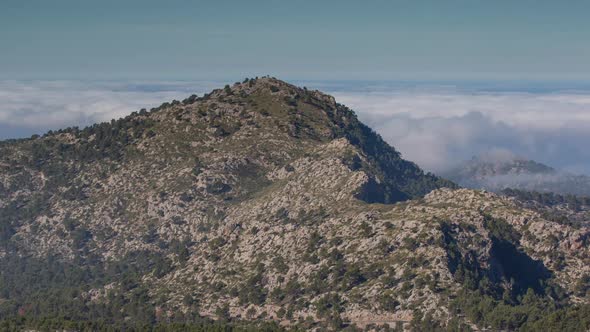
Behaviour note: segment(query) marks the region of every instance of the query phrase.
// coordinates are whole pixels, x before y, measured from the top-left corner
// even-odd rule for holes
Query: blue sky
[[[244,77],[268,74],[287,79],[444,80],[587,80],[590,73],[590,21],[586,18],[590,10],[590,2],[571,0],[566,2],[536,0],[498,1],[418,1],[200,1],[104,0],[100,1],[58,0],[2,0],[0,4],[0,79],[79,79],[236,80]]]

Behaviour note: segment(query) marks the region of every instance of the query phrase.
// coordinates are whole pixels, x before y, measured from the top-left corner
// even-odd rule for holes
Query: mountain
[[[590,196],[590,177],[582,175],[577,175],[557,170],[549,166],[508,153],[496,152],[490,152],[477,157],[463,163],[452,170],[442,173],[442,175],[464,187],[476,189],[485,189],[491,191],[499,192],[507,188],[529,191],[550,192],[567,195]]]
[[[590,326],[590,273],[589,254],[590,230],[582,224],[550,220],[514,199],[485,192],[457,188],[454,183],[424,172],[416,164],[402,159],[399,153],[330,96],[272,78],[249,79],[199,97],[194,96],[83,129],[71,128],[24,140],[3,141],[0,145],[0,323],[1,329],[140,330],[275,330],[286,329],[321,330],[358,329],[467,330],[481,328],[535,330],[544,329],[587,330]]]

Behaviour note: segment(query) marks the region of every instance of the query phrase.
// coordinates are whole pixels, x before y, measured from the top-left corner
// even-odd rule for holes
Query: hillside
[[[506,189],[501,192],[502,195],[515,198],[523,207],[539,212],[545,219],[557,222],[579,225],[588,225],[590,222],[590,197],[570,195],[562,195],[549,192],[532,192],[513,189]]]
[[[270,78],[258,78],[228,86],[201,97],[193,96],[121,119],[83,129],[72,128],[25,140],[4,141],[0,146],[0,312],[6,326],[83,326],[92,329],[133,327],[141,329],[158,324],[188,323],[201,324],[214,320],[235,324],[275,322],[270,328],[331,329],[374,327],[425,330],[438,328],[465,330],[485,326],[506,329],[589,327],[590,268],[588,246],[590,230],[583,225],[551,221],[513,199],[457,187],[453,183],[423,171],[413,163],[402,159],[399,153],[330,96]]]
[[[590,177],[582,175],[577,175],[557,170],[551,167],[535,161],[513,155],[487,153],[465,162],[453,169],[444,173],[442,175],[464,187],[499,192],[507,188],[528,191],[534,191],[544,193],[556,193],[564,195],[573,195],[590,196]]]

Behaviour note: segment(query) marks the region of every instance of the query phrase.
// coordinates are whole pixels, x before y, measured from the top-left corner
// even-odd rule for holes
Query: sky
[[[590,8],[589,1],[500,0],[490,1],[475,0],[333,1],[263,1],[113,0],[91,1],[67,0],[1,0],[0,5],[0,74],[3,79],[87,79],[211,80],[236,80],[243,77],[269,75],[287,79],[439,80],[443,79],[564,80],[586,80],[590,72],[590,22],[587,18]]]
[[[432,171],[443,171],[464,160],[487,151],[507,151],[573,172],[590,174],[590,152],[585,145],[590,139],[590,26],[590,2],[573,0],[567,2],[535,0],[505,1],[452,0],[372,1],[240,1],[128,0],[78,1],[1,0],[0,5],[0,139],[23,137],[68,126],[83,126],[120,117],[144,107],[149,108],[174,99],[183,99],[194,93],[201,94],[247,77],[269,75],[335,95],[338,101],[352,107],[362,120],[371,126],[407,158]]]

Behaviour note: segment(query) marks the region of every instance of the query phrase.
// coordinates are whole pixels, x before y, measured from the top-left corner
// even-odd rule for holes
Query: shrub
[[[229,85],[225,85],[224,90],[225,93],[229,95],[233,94],[232,93],[231,87]]]

